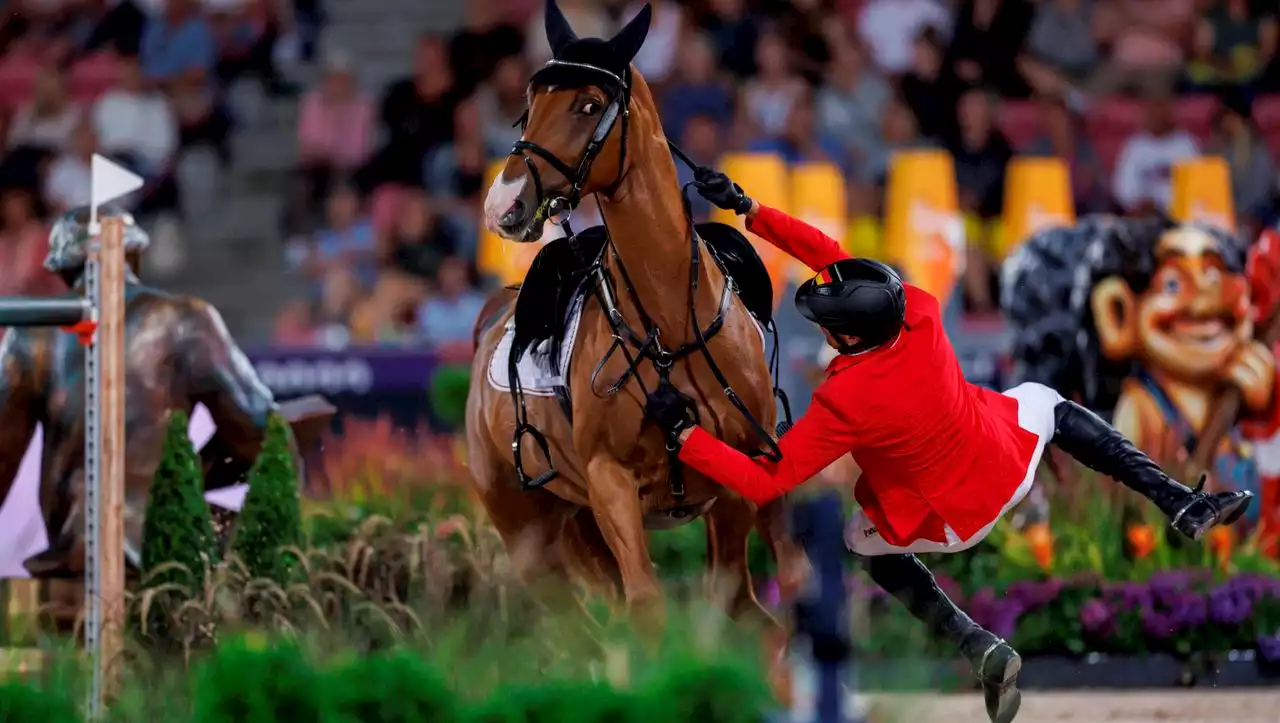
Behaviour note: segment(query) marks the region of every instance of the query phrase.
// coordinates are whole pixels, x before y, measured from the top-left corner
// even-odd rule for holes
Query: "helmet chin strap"
[[[838,335],[830,332],[833,338],[840,342],[836,350],[841,354],[847,356],[859,356],[883,348],[892,348],[897,344],[901,337],[901,329],[892,341],[867,347],[862,347],[860,343],[850,344],[845,343],[842,338],[845,335]]]

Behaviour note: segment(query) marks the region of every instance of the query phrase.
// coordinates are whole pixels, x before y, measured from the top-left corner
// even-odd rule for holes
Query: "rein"
[[[650,394],[638,372],[641,362],[648,359],[659,378],[659,387],[671,386],[670,375],[675,362],[700,351],[727,400],[745,418],[766,448],[752,453],[776,462],[782,458],[776,441],[752,414],[716,363],[707,343],[722,329],[737,286],[713,251],[712,255],[725,278],[715,316],[704,330],[697,319],[696,302],[701,266],[700,240],[696,232],[689,195],[689,184],[685,184],[680,195],[690,239],[690,275],[688,287],[688,311],[694,339],[671,349],[662,346],[659,329],[643,306],[604,221],[608,248],[592,261],[589,273],[595,295],[609,323],[613,342],[590,376],[590,388],[601,397],[615,396],[634,378],[645,398]],[[522,158],[533,180],[538,204],[534,220],[548,220],[564,227],[567,242],[573,243],[575,236],[569,221],[580,200],[593,163],[616,124],[621,121],[618,177],[607,192],[621,184],[626,167],[630,96],[630,70],[621,76],[593,65],[553,60],[543,67],[575,70],[604,76],[616,88],[575,168],[541,146],[523,138],[514,144],[510,155]],[[522,350],[512,346],[508,360],[512,399],[516,409],[516,428],[512,445],[517,475],[522,488],[528,490],[544,486],[558,476],[545,436],[528,422],[527,411],[516,368]],[[770,324],[774,345],[769,361],[774,396],[782,402],[785,420],[778,425],[779,435],[791,424],[791,409],[785,393],[779,386],[780,354],[776,324]],[[568,193],[549,199],[530,154],[541,157],[572,184]],[[626,320],[619,305],[615,279],[606,265],[605,253],[612,257],[627,293],[640,318],[643,334],[637,332]],[[671,493],[678,503],[685,496],[678,441],[669,434],[665,446],[671,471]],[[527,436],[535,440],[549,467],[534,479],[527,476],[522,467],[522,440]],[[614,354],[621,351],[628,368],[601,394],[596,392],[598,376]],[[696,172],[701,168],[670,140],[666,142],[674,156]],[[528,110],[519,123],[527,124]],[[697,407],[690,405],[696,418]]]

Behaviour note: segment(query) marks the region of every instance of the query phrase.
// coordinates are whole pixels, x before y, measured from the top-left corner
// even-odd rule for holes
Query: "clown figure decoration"
[[[1049,229],[1034,236],[1005,265],[1001,300],[1014,330],[1015,381],[1040,381],[1051,384],[1103,414],[1111,413],[1113,425],[1161,464],[1184,465],[1189,462],[1224,390],[1235,389],[1240,393],[1242,421],[1267,419],[1273,410],[1276,387],[1276,361],[1272,350],[1255,338],[1259,313],[1254,306],[1245,272],[1246,244],[1233,235],[1199,224],[1176,225],[1166,219],[1124,219],[1091,216],[1072,228]],[[1211,469],[1205,470],[1210,488],[1260,491],[1258,469],[1241,425],[1234,427],[1213,449]],[[1250,516],[1256,521],[1259,508],[1268,508],[1267,494],[1262,505],[1255,505]]]
[[[1163,232],[1149,249],[1154,265],[1126,278],[1123,271],[1098,282],[1091,293],[1091,308],[1102,354],[1114,362],[1137,361],[1135,373],[1123,382],[1112,422],[1143,450],[1183,461],[1195,450],[1223,385],[1237,387],[1246,413],[1263,414],[1271,407],[1275,385],[1276,364],[1272,352],[1256,340],[1242,249],[1234,238],[1199,226],[1181,226]],[[1218,486],[1256,490],[1257,473],[1239,430],[1233,430],[1215,452],[1211,479]]]

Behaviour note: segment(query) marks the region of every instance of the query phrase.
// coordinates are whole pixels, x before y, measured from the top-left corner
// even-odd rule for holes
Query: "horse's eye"
[[[589,100],[584,102],[580,108],[579,112],[587,116],[594,116],[599,110],[600,104],[593,100]]]

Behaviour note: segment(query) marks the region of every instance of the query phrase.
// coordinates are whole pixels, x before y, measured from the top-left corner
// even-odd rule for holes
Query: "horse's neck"
[[[641,329],[634,303],[637,299],[654,325],[661,329],[663,345],[670,348],[686,341],[692,335],[688,322],[692,230],[684,211],[674,167],[664,148],[663,153],[645,160],[637,158],[622,186],[612,199],[605,199],[600,207],[611,238],[631,283],[635,299],[624,292],[619,300],[628,319]],[[723,279],[703,248],[698,248],[700,258],[696,300],[699,319],[705,326],[714,316]],[[622,283],[620,270],[614,270],[615,279]]]

